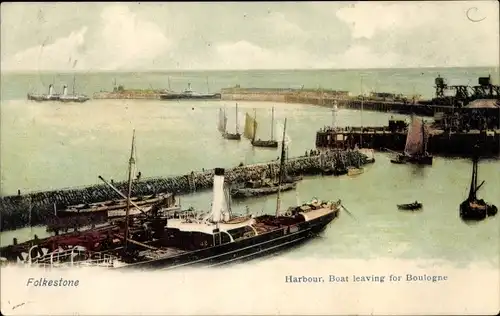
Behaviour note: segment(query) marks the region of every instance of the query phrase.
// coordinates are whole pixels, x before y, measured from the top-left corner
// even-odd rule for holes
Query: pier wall
[[[94,99],[144,99],[159,100],[160,98],[160,93],[141,91],[125,91],[121,92],[100,92],[94,93],[93,98]]]
[[[365,127],[362,132],[361,128],[347,128],[334,131],[330,130],[320,130],[316,135],[316,148],[353,148],[355,144],[361,145],[365,148],[382,149],[388,149],[396,151],[403,151],[405,146],[406,141],[407,131],[392,131],[387,127]],[[481,131],[474,130],[466,132],[447,132],[440,130],[433,130],[429,136],[428,145],[427,149],[430,153],[443,155],[464,156],[471,156],[476,145],[480,155],[488,157],[498,157],[500,154],[500,130],[490,131]]]
[[[414,113],[418,115],[431,116],[438,112],[444,112],[448,113],[453,111],[453,107],[433,105],[426,105],[411,101],[405,102],[382,101],[364,100],[362,103],[360,99],[350,96],[348,91],[343,91],[306,89],[271,89],[249,88],[230,88],[221,90],[222,100],[247,101],[269,101],[302,104],[307,104],[331,107],[336,101],[339,108],[356,109],[360,109],[363,102],[363,109],[370,111],[395,112],[403,114],[407,114]]]
[[[37,225],[46,224],[54,214],[54,205],[58,209],[62,209],[69,205],[100,202],[120,198],[111,188],[103,184],[83,187],[30,193],[22,195],[0,197],[1,231],[9,230],[29,225]],[[213,182],[213,170],[206,170],[178,176],[168,177],[147,178],[139,181],[134,181],[132,188],[132,196],[145,195],[164,192],[172,192],[176,194],[180,194],[210,189]],[[365,162],[367,157],[355,151],[343,151],[338,155],[323,154],[312,156],[305,156],[289,159],[286,164],[287,174],[296,175],[312,175],[321,173],[319,168],[330,165],[340,159],[348,166],[357,164],[360,160]],[[260,178],[264,172],[268,175],[276,173],[279,168],[279,160],[270,162],[231,168],[226,169],[225,181],[230,185]],[[123,182],[115,182],[114,186],[122,192],[127,192],[127,184]]]

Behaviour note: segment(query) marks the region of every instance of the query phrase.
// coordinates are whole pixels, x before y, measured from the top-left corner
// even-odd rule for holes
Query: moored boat
[[[286,174],[285,169],[286,154],[285,139],[283,139],[282,144],[279,168],[277,177],[274,179],[269,179],[265,178],[258,180],[251,180],[246,182],[241,186],[234,186],[230,191],[232,197],[237,198],[246,198],[259,196],[273,194],[277,193],[279,191],[287,191],[296,189],[297,183],[303,177],[291,177]],[[285,124],[283,137],[285,137],[286,129],[286,124]]]
[[[482,199],[477,199],[477,192],[482,186],[485,182],[483,181],[478,187],[477,182],[477,178],[478,170],[477,172],[479,158],[476,152],[473,157],[473,161],[472,176],[469,194],[468,198],[460,204],[459,211],[460,217],[465,221],[476,221],[483,220],[488,217],[496,215],[498,210],[496,206],[492,204],[487,203]]]

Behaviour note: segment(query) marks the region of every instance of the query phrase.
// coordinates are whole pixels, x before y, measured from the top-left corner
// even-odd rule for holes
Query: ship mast
[[[226,113],[226,108],[225,106],[223,111],[224,115],[224,122],[223,120],[224,124],[224,133],[227,133],[227,129],[226,122],[227,118]]]
[[[236,134],[238,134],[238,103],[236,103],[236,107],[235,120],[236,120],[235,122]]]
[[[271,141],[273,140],[274,136],[274,107],[272,107],[272,115],[271,130]]]
[[[422,141],[423,145],[422,150],[423,148],[423,153],[421,154],[425,154],[426,151],[427,153],[426,133],[425,135],[425,123],[422,118]]]
[[[469,201],[475,200],[476,199],[477,183],[477,170],[478,158],[476,153],[474,153],[473,160],[472,176],[470,189],[469,194]]]
[[[257,129],[256,113],[256,109],[254,109],[254,123],[253,121],[254,127],[254,131],[252,139],[252,144],[255,140]]]
[[[128,190],[126,207],[125,222],[125,242],[124,249],[127,250],[129,236],[129,222],[130,200],[132,185],[132,181],[131,177],[132,173],[132,164],[135,164],[134,155],[135,133],[135,128],[133,131],[133,135],[131,148],[131,152],[129,160],[128,179]]]
[[[360,149],[363,148],[363,143],[362,139],[363,133],[363,108],[364,102],[363,85],[363,77],[361,76],[360,80],[361,98],[361,126],[360,141],[360,145],[359,147]]]
[[[280,197],[282,181],[284,176],[285,162],[285,144],[286,126],[287,120],[285,117],[283,132],[282,146],[281,150],[280,165],[278,183],[277,201],[276,208],[276,212],[275,216],[278,217],[280,212]]]
[[[76,78],[76,74],[74,74],[73,83],[73,94],[72,92],[73,96],[75,96],[75,88]]]

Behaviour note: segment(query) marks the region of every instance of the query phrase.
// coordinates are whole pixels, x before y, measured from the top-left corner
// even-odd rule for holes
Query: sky
[[[16,71],[115,71],[146,70],[166,71],[185,70],[314,69],[457,67],[499,66],[499,1],[369,2],[268,2],[106,3],[1,3],[1,72]]]

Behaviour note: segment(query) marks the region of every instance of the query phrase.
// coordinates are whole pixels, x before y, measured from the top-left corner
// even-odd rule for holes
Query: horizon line
[[[256,71],[345,71],[368,70],[394,70],[403,69],[407,70],[412,69],[442,69],[461,68],[465,69],[476,68],[488,68],[499,69],[500,65],[484,65],[480,66],[435,66],[413,67],[377,67],[355,68],[270,68],[266,69],[264,68],[242,69],[167,69],[163,70],[151,69],[136,69],[96,70],[1,70],[0,74],[21,74],[44,73],[58,73],[62,74],[75,73],[168,73],[191,72],[233,72]]]

